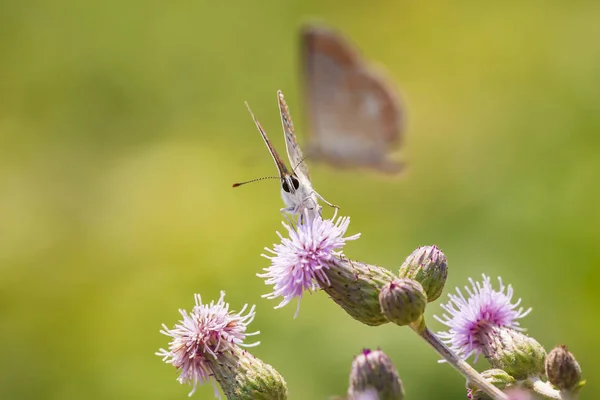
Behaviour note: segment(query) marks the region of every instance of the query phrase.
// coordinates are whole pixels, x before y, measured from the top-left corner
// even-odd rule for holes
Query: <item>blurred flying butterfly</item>
[[[387,157],[388,153],[400,148],[403,125],[403,111],[394,90],[373,67],[366,64],[352,44],[339,34],[330,29],[320,26],[308,25],[301,30],[301,58],[306,112],[311,133],[307,153],[309,158],[321,160],[340,167],[369,167],[386,173],[397,173],[402,169],[403,165]]]
[[[277,91],[278,101],[286,145],[287,152],[292,169],[292,173],[288,170],[285,164],[274,148],[263,128],[255,117],[247,103],[245,103],[274,161],[279,173],[279,177],[270,177],[260,178],[244,182],[232,184],[234,188],[242,185],[259,180],[271,178],[279,178],[281,181],[281,195],[286,206],[279,211],[283,212],[288,212],[294,215],[300,215],[301,222],[306,212],[310,219],[321,213],[321,207],[318,203],[317,198],[322,200],[330,206],[337,208],[338,207],[328,202],[313,189],[310,179],[307,165],[306,165],[300,148],[297,142],[291,117],[282,92]]]

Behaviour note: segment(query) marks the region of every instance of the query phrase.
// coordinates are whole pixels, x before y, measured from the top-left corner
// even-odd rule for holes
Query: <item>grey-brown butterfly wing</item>
[[[331,207],[337,208],[339,207],[329,202],[313,189],[309,174],[308,168],[304,160],[303,154],[297,141],[292,120],[282,92],[278,90],[278,98],[280,111],[288,156],[294,173],[298,178],[299,182],[298,195],[304,194],[304,197],[300,197],[299,207],[305,207],[309,209],[309,217],[311,218],[316,214],[320,214],[321,207],[318,204],[317,199],[319,199]]]
[[[317,201],[318,194],[313,189],[309,180],[303,176],[294,172],[290,173],[285,164],[278,154],[261,125],[254,115],[247,103],[246,105],[264,142],[276,165],[281,183],[281,195],[286,207],[279,210],[282,212],[287,212],[300,215],[300,221],[302,221],[306,211],[309,218],[313,218],[321,211]],[[234,183],[232,187],[237,187],[255,180],[238,183]],[[293,136],[293,126],[289,118],[290,131]],[[288,149],[288,155],[291,150]],[[285,109],[287,113],[287,105]]]
[[[340,167],[370,167],[384,172],[393,173],[402,170],[402,164],[388,158],[388,154],[400,148],[403,125],[403,112],[398,98],[392,87],[384,79],[382,75],[364,63],[353,46],[348,41],[333,30],[320,26],[311,25],[304,28],[301,34],[303,84],[304,88],[307,114],[311,133],[307,151],[310,158],[320,159]]]
[[[256,126],[259,131],[264,142],[276,165],[279,174],[282,181],[284,181],[286,176],[290,175],[290,174],[285,165],[285,164],[276,151],[274,147],[268,137],[266,133],[250,108],[250,107],[246,101],[246,106]]]
[[[291,118],[287,104],[281,91],[277,91],[279,106],[287,151],[292,170],[297,174],[302,175],[306,180],[310,181],[310,179],[307,165],[304,161],[304,156],[298,144],[295,133],[292,119]]]

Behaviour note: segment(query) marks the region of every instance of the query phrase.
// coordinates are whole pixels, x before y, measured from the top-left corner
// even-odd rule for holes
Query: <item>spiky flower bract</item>
[[[221,353],[221,357],[217,360],[211,360],[210,365],[215,379],[219,384],[228,400],[286,400],[288,396],[286,383],[282,376],[270,365],[255,357],[246,350],[236,346],[232,349]]]
[[[421,284],[415,280],[402,278],[397,278],[382,287],[379,296],[379,300],[382,313],[390,321],[400,326],[408,325],[421,319],[423,315],[427,302],[427,297]]]
[[[554,348],[548,355],[545,361],[545,371],[549,381],[555,386],[562,390],[573,390],[581,380],[581,369],[573,354],[569,352],[566,346],[562,345]]]
[[[373,399],[404,400],[404,390],[402,382],[399,377],[398,373],[391,360],[382,350],[372,350],[366,349],[353,360],[350,375],[350,382],[348,390],[348,399],[353,400]]]
[[[503,390],[507,387],[515,383],[515,379],[506,372],[500,369],[492,369],[481,372],[481,375],[485,380],[499,389]],[[491,398],[483,391],[471,382],[467,381],[467,398],[471,400],[490,400]]]
[[[520,297],[516,302],[512,303],[513,293],[512,285],[504,286],[500,277],[498,279],[500,286],[498,290],[494,290],[489,277],[483,274],[483,282],[476,282],[470,278],[471,287],[465,286],[468,297],[465,297],[458,287],[455,294],[449,294],[450,302],[440,305],[446,312],[441,317],[435,316],[437,320],[448,327],[448,331],[438,333],[438,337],[443,341],[463,359],[469,358],[473,354],[476,360],[482,352],[486,334],[495,328],[503,327],[523,331],[518,321],[530,313],[531,308],[526,310],[519,306],[521,302]]]
[[[544,364],[546,356],[546,352],[542,345],[533,338],[521,332],[508,328],[492,328],[486,334],[486,340],[482,350],[484,355],[494,369],[501,369],[505,371],[516,379],[521,380],[531,378],[539,378],[544,372]]]
[[[324,286],[323,291],[328,294],[333,301],[340,306],[354,319],[369,326],[378,326],[390,322],[382,312],[379,299],[380,292],[383,286],[395,279],[394,274],[387,269],[378,266],[336,257],[329,265],[330,268],[326,269],[325,273],[329,281],[329,285]]]
[[[225,292],[221,291],[221,295],[217,303],[203,304],[199,294],[195,295],[195,305],[191,312],[181,309],[179,311],[183,319],[178,322],[173,329],[169,329],[164,323],[160,332],[172,338],[168,350],[162,348],[155,354],[162,357],[164,362],[171,364],[180,372],[178,380],[181,384],[190,383],[193,387],[190,396],[195,392],[198,384],[202,385],[210,381],[215,389],[215,396],[220,398],[216,385],[212,377],[213,373],[211,363],[219,360],[223,352],[230,350],[236,346],[257,346],[259,342],[246,345],[243,342],[247,336],[255,335],[260,332],[246,333],[247,326],[255,317],[254,305],[247,312],[248,304],[244,305],[240,312],[229,311],[229,304],[224,301]]]
[[[329,262],[335,257],[341,256],[341,248],[345,245],[346,241],[358,239],[360,234],[344,237],[349,226],[350,217],[342,217],[324,220],[318,215],[311,219],[307,217],[303,223],[294,226],[283,223],[288,232],[289,237],[285,237],[277,232],[282,242],[274,245],[273,249],[265,248],[271,255],[262,255],[271,261],[271,266],[264,269],[265,273],[257,274],[258,277],[265,278],[266,285],[273,285],[273,291],[269,294],[262,296],[271,299],[282,297],[283,299],[275,308],[283,307],[293,299],[298,297],[298,311],[301,297],[305,290],[314,291],[320,288],[322,284],[329,285],[329,280],[324,272],[329,266]]]
[[[401,278],[406,278],[413,279],[420,283],[427,296],[427,301],[432,302],[441,296],[448,274],[448,265],[446,257],[442,251],[436,246],[423,246],[416,249],[404,262],[400,268],[398,275]]]

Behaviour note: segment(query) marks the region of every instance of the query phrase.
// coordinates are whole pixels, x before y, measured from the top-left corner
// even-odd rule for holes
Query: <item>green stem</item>
[[[487,381],[474,369],[466,362],[460,358],[451,350],[434,334],[427,328],[423,319],[410,325],[413,330],[422,338],[441,356],[471,383],[484,392],[493,399],[498,400],[508,400],[508,398],[504,393]]]

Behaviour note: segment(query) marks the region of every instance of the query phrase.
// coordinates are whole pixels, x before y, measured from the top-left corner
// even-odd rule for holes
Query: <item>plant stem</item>
[[[432,347],[441,356],[471,383],[491,397],[496,400],[508,400],[508,398],[504,393],[487,381],[474,369],[466,362],[460,358],[434,335],[426,326],[424,320],[422,320],[410,325],[412,329]]]

